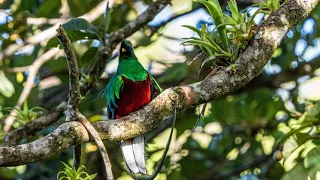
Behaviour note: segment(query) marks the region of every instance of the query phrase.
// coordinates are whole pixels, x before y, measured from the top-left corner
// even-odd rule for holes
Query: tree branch
[[[38,26],[41,25],[45,25],[50,24],[52,25],[65,22],[66,21],[68,20],[61,18],[46,18],[42,17],[38,18],[28,17],[26,20],[27,24],[38,25]]]
[[[107,151],[102,141],[97,132],[91,124],[79,111],[79,106],[81,99],[79,77],[79,73],[77,61],[76,56],[71,43],[61,24],[57,30],[57,36],[65,52],[68,64],[69,74],[69,98],[67,108],[67,112],[66,117],[67,121],[70,120],[78,121],[82,123],[90,134],[91,134],[98,146],[104,161],[104,164],[106,169],[107,179],[110,180],[114,180],[111,168],[111,164],[108,156]],[[81,147],[76,146],[74,147],[75,157],[75,166],[77,170],[81,162],[80,161]]]
[[[69,118],[76,117],[75,113],[79,110],[78,107],[80,103],[80,92],[79,77],[78,64],[76,58],[75,52],[73,50],[72,45],[69,39],[62,26],[61,24],[57,30],[57,36],[64,50],[66,55],[69,72],[69,98],[67,108],[67,120],[72,120]]]
[[[58,119],[63,116],[63,112],[62,110],[59,110],[51,112],[45,116],[43,116],[21,127],[11,131],[4,136],[3,140],[5,145],[8,146],[12,146],[18,144],[19,140],[20,140],[29,136],[49,125],[50,125]]]

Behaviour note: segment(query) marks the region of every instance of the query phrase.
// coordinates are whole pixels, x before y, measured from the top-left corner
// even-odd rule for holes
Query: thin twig
[[[101,138],[100,138],[99,134],[94,128],[90,122],[82,115],[79,115],[79,116],[78,120],[83,124],[90,133],[94,140],[96,142],[103,159],[108,180],[115,179],[113,178],[112,169],[111,171],[112,166],[109,158],[108,155],[107,151],[103,143]]]
[[[77,62],[75,53],[72,47],[71,41],[69,39],[65,31],[64,30],[62,25],[61,24],[57,30],[57,36],[64,50],[67,60],[68,67],[69,71],[69,98],[67,108],[67,117],[75,117],[75,113],[79,110],[78,109],[80,102],[80,94],[79,75],[78,64]]]
[[[30,66],[22,66],[20,67],[5,68],[1,68],[0,70],[3,70],[5,72],[16,73],[20,73],[25,72],[29,70]]]
[[[39,18],[28,17],[26,20],[27,24],[40,25],[47,25],[49,24],[53,25],[58,23],[62,23],[66,21],[66,19],[58,18],[51,18],[53,19],[41,17]]]
[[[94,139],[98,146],[104,161],[106,170],[107,178],[109,180],[114,180],[111,168],[111,164],[108,156],[107,151],[98,133],[88,120],[79,112],[79,106],[81,97],[80,92],[79,73],[77,61],[74,50],[73,51],[72,45],[66,33],[61,24],[57,30],[57,36],[65,52],[68,64],[69,74],[69,98],[67,108],[67,112],[66,116],[67,120],[71,120],[80,121],[91,135]],[[79,156],[80,150],[75,145],[75,156]],[[74,159],[76,163],[75,166],[78,167],[80,163],[78,157],[75,157]]]

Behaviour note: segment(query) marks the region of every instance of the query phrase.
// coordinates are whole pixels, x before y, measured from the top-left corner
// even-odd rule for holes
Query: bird
[[[134,53],[134,49],[129,41],[123,40],[121,43],[120,49],[119,62],[116,73],[111,78],[104,90],[104,94],[106,98],[107,112],[108,119],[116,120],[127,115],[132,112],[136,111],[148,104],[151,100],[156,87],[161,91],[163,91],[152,75],[147,71],[144,68],[140,63]],[[139,173],[147,175],[145,159],[145,142],[144,135],[140,135],[130,139],[119,141],[119,144],[121,148],[124,161],[128,170],[135,174]]]

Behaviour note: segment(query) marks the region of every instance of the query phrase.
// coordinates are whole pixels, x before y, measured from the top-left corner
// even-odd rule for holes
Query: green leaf
[[[227,22],[225,24],[221,24],[215,28],[220,28],[218,27],[225,25],[223,26],[230,25],[235,25],[239,23],[236,21],[236,20],[229,16],[225,14],[224,15],[224,20]]]
[[[80,30],[95,31],[96,29],[96,27],[91,25],[87,20],[80,18],[75,18],[70,20],[64,24],[63,25],[64,29],[67,30]]]
[[[320,179],[316,177],[318,176],[317,175],[320,171],[320,164],[317,164],[311,168],[308,173],[308,177],[309,175],[310,179],[314,180],[312,179]]]
[[[71,42],[74,42],[80,40],[89,40],[89,39],[93,40],[97,40],[102,41],[100,35],[99,36],[99,31],[97,27],[93,26],[87,21],[85,19],[79,18],[74,18],[76,19],[72,19],[63,25],[63,27],[67,34]],[[55,37],[48,42],[47,47],[53,47],[58,45],[59,44],[59,40]]]
[[[282,177],[281,180],[291,180],[298,179],[296,180],[300,179],[299,180],[307,179],[308,175],[308,170],[304,168],[302,164],[297,164],[296,166]]]
[[[222,10],[218,1],[216,0],[204,1],[206,0],[197,0],[201,3],[206,6],[210,13],[214,21],[216,26],[218,26],[223,23],[224,16]],[[221,40],[223,44],[224,48],[225,51],[230,52],[229,46],[228,44],[228,40],[225,27],[219,27],[218,30]]]
[[[207,62],[212,62],[213,60],[213,63],[216,58],[215,56],[212,56],[208,58],[203,61],[200,66],[199,71],[201,71],[205,64],[209,63]]]
[[[108,0],[106,10],[104,16],[103,27],[104,29],[103,34],[104,36],[109,29],[111,21],[111,14],[109,6],[109,2]]]
[[[214,48],[215,51],[222,54],[225,53],[216,42],[213,41],[206,32],[202,31],[203,36],[201,37],[206,40],[207,40],[207,42],[211,43]]]
[[[60,171],[57,175],[57,179],[61,179],[76,180],[91,180],[95,178],[96,176],[96,174],[89,175],[85,170],[86,169],[84,165],[81,165],[76,171],[75,167],[72,166],[72,167],[62,162],[61,162],[65,167],[63,171]],[[84,178],[82,177],[85,176]]]
[[[296,139],[296,140],[299,146],[300,146],[305,143],[307,143],[305,142],[312,139],[312,136],[310,134],[306,133],[297,133],[296,135],[295,133]]]
[[[316,102],[312,108],[306,113],[306,119],[304,120],[308,121],[309,119],[320,118],[320,101],[318,102]]]
[[[304,165],[306,168],[310,168],[316,165],[320,162],[320,146],[318,146],[314,148],[309,152],[304,160]]]
[[[80,60],[82,66],[88,65],[94,58],[97,53],[97,52],[99,48],[97,47],[90,47],[82,56]]]
[[[45,17],[49,18],[51,17],[55,17],[60,14],[59,11],[59,10],[61,7],[61,0],[46,0],[42,2],[40,7],[38,9],[36,14],[34,14],[38,17]]]
[[[7,77],[6,77],[4,72],[0,70],[0,93],[6,97],[10,97],[14,94],[15,90],[13,84],[9,81]]]
[[[187,28],[197,33],[199,37],[200,35],[201,37],[201,30],[200,30],[195,27],[188,25],[182,25],[182,26]]]
[[[271,10],[273,11],[277,10],[280,6],[280,1],[278,0],[271,0]]]
[[[236,0],[230,0],[228,3],[228,8],[229,6],[233,19],[238,22],[239,22],[239,18],[240,16],[237,5]]]
[[[211,43],[200,40],[188,40],[182,44],[186,44],[184,43],[193,45],[197,45],[201,46],[200,45],[210,50],[210,49],[214,50],[216,49]]]

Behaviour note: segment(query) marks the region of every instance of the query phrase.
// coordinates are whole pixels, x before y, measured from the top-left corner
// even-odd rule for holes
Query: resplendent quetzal
[[[109,119],[118,119],[140,109],[142,107],[151,101],[153,90],[156,85],[161,92],[161,89],[155,80],[142,66],[135,55],[132,46],[128,42],[122,41],[120,49],[119,64],[116,72],[110,80],[104,91],[107,103],[107,113]],[[145,163],[145,143],[144,136],[140,135],[131,139],[125,140],[119,142],[126,165],[133,174],[138,173],[147,174]]]

